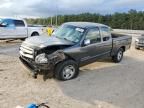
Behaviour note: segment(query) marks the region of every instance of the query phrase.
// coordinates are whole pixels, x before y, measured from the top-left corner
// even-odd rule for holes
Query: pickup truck
[[[144,35],[143,33],[140,37],[135,40],[135,49],[140,50],[142,48],[144,48]]]
[[[42,34],[43,27],[29,26],[28,25],[25,20],[21,19],[7,18],[0,18],[0,40],[7,39],[22,39],[22,40],[29,37],[33,36],[37,36]]]
[[[119,63],[123,58],[123,53],[130,48],[132,40],[131,36],[122,35],[118,34],[111,34],[111,28],[105,25],[96,23],[84,22],[70,22],[62,24],[56,31],[55,30],[52,37],[43,37],[45,36],[37,37],[32,37],[25,40],[20,47],[20,57],[19,57],[22,63],[25,66],[29,69],[30,69],[33,74],[32,75],[36,78],[40,71],[48,72],[48,70],[52,70],[52,71],[57,79],[65,81],[65,80],[69,80],[77,77],[79,73],[79,67],[83,66],[96,61],[98,59],[107,57],[111,57],[112,59],[115,63]]]

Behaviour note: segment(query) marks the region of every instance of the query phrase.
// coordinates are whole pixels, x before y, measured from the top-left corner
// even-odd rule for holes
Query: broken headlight
[[[41,53],[43,54],[39,54],[37,57],[36,55],[35,62],[39,64],[44,64],[48,63],[48,58],[47,58],[45,53]]]

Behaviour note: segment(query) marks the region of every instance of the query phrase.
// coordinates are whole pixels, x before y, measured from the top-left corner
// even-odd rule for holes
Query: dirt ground
[[[38,103],[48,101],[50,108],[144,108],[144,51],[140,50],[140,51],[134,49],[134,47],[132,44],[132,48],[124,54],[124,58],[122,62],[118,64],[113,63],[112,61],[108,59],[99,61],[89,65],[82,68],[80,74],[78,78],[68,81],[63,82],[57,80],[53,78],[44,80],[42,75],[38,75],[38,79],[34,79],[29,75],[27,70],[24,69],[20,62],[18,58],[18,51],[21,41],[15,41],[10,43],[0,42],[0,108],[14,108],[18,105],[24,106],[31,102]]]

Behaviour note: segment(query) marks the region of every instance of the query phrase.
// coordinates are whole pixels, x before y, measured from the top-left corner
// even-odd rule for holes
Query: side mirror
[[[4,27],[7,27],[9,25],[6,23],[2,23],[3,28]]]
[[[86,39],[85,41],[84,39],[84,45],[89,45],[90,43],[90,39]]]
[[[0,24],[0,27],[7,27],[7,25],[5,24]]]

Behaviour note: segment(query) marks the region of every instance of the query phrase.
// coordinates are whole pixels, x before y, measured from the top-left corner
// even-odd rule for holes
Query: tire
[[[136,46],[135,49],[140,50],[140,47]]]
[[[39,33],[35,32],[34,33],[33,32],[31,36],[39,36]]]
[[[121,61],[123,58],[123,52],[124,52],[122,48],[121,48],[117,51],[116,56],[115,54],[112,58],[112,60],[116,63],[122,62]]]
[[[68,60],[64,61],[56,65],[54,72],[55,73],[55,77],[59,80],[66,81],[66,80],[70,80],[77,77],[79,73],[79,67],[77,63],[75,61],[71,60]]]
[[[24,41],[25,41],[25,38],[23,38],[19,40]]]

